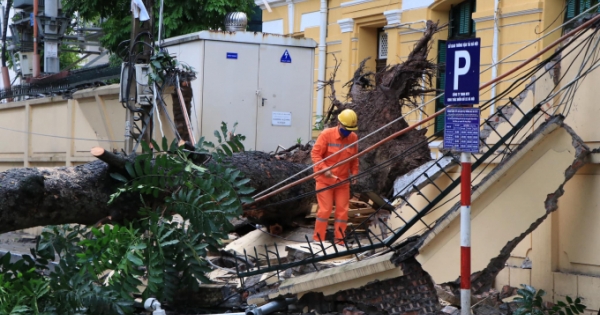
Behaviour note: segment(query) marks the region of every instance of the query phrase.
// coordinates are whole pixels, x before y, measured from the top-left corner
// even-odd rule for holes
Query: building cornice
[[[267,1],[269,5],[271,8],[284,6],[297,3],[308,1],[309,0],[264,0]],[[263,0],[255,0],[255,5],[260,6],[261,10],[265,10],[267,8],[266,7]]]
[[[347,19],[342,19],[337,21],[338,25],[339,24],[341,32],[342,33],[352,32],[354,28],[354,20],[351,18],[345,18]]]
[[[536,9],[531,9],[519,11],[511,12],[507,13],[503,13],[502,12],[501,17],[504,18],[519,16],[524,15],[535,14],[543,12],[544,11],[540,8],[534,8]]]
[[[403,29],[405,30],[401,30],[397,33],[400,35],[406,35],[410,34],[421,33],[425,32],[425,29]]]
[[[401,23],[401,18],[402,10],[398,9],[394,9],[396,10],[392,10],[384,11],[383,13],[386,18],[388,27],[389,26],[394,25],[397,25]]]
[[[490,16],[484,16],[476,18],[473,18],[473,21],[476,23],[484,22],[489,21],[495,20],[493,15],[488,15]]]
[[[350,1],[344,2],[340,4],[340,7],[346,7],[363,4],[364,3],[372,2],[375,0],[354,0]]]
[[[517,11],[506,13],[502,13],[500,14],[500,18],[506,18],[520,16],[533,14],[537,14],[543,12],[543,10],[539,8],[534,8],[536,9],[532,9]],[[477,23],[489,21],[493,21],[494,19],[494,15],[486,15],[488,16],[483,16],[472,19]]]

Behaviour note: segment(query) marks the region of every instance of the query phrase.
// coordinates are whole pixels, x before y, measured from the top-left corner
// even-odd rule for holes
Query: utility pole
[[[50,19],[44,19],[44,68],[44,73],[56,73],[60,72],[60,65],[58,53],[58,41],[60,34],[60,26],[57,19],[59,16],[59,0],[45,0],[44,11],[44,17]]]
[[[141,15],[137,19],[132,11],[132,27],[130,39],[130,43],[129,58],[136,58],[127,63],[127,68],[128,74],[126,78],[126,82],[121,82],[121,85],[125,84],[129,91],[129,98],[127,99],[128,109],[126,116],[125,145],[125,151],[129,154],[133,152],[136,147],[134,139],[139,139],[140,134],[135,131],[142,133],[141,140],[150,143],[152,135],[153,124],[152,123],[152,106],[138,104],[137,96],[136,63],[148,64],[152,53],[153,30],[154,20],[153,12],[154,0],[142,0],[150,19],[146,21],[140,21]],[[139,129],[135,128],[137,121],[140,124]],[[139,35],[146,31],[150,34]],[[135,44],[141,42],[146,44]],[[137,56],[140,51],[141,46],[141,54]]]
[[[8,0],[7,4],[2,13],[2,48],[1,52],[2,52],[1,58],[2,66],[1,70],[3,83],[3,88],[8,91],[11,87],[9,72],[7,66],[7,60],[6,56],[7,52],[7,34],[9,15],[12,5],[12,0]],[[9,98],[8,101],[11,102],[13,98]]]
[[[34,55],[33,62],[33,77],[35,78],[40,76],[40,58],[38,48],[38,14],[39,0],[34,0],[33,3],[33,46],[33,50]]]

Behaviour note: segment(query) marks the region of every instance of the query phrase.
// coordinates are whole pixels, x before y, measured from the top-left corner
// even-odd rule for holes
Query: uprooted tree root
[[[417,42],[413,50],[404,62],[388,67],[377,73],[368,70],[366,66],[368,58],[361,62],[352,79],[343,86],[348,89],[347,97],[348,103],[338,99],[334,85],[337,71],[340,65],[336,60],[336,65],[330,78],[322,83],[322,88],[328,88],[331,105],[323,121],[324,125],[332,127],[337,125],[337,114],[345,109],[353,109],[358,115],[359,119],[357,135],[362,139],[359,145],[360,152],[395,132],[409,126],[405,119],[401,118],[404,112],[416,107],[421,96],[437,90],[424,88],[432,85],[438,69],[438,65],[427,58],[432,46],[432,37],[439,30],[438,24],[428,21],[423,37]],[[383,195],[389,195],[395,179],[430,160],[430,153],[425,135],[426,127],[413,130],[383,145],[376,150],[364,155],[360,160],[360,171],[371,169],[370,175],[361,177],[356,185],[352,185],[352,190],[359,193],[374,192]],[[277,158],[295,162],[310,163],[310,144],[290,152],[278,153]],[[387,124],[391,124],[371,136],[366,137]]]

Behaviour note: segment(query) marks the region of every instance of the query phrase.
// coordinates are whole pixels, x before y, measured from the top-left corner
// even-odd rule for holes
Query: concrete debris
[[[531,269],[532,267],[532,261],[528,258],[530,257],[526,257],[523,262],[521,266],[522,269]]]
[[[354,307],[348,307],[344,309],[342,313],[344,315],[364,315],[366,314],[362,311],[361,311]]]
[[[449,305],[453,305],[460,306],[461,302],[460,301],[460,296],[456,296],[451,290],[443,288],[443,287],[437,284],[434,285],[434,286],[439,299],[449,304]]]
[[[415,190],[414,186],[420,189],[429,184],[431,180],[435,180],[443,171],[446,171],[450,168],[454,167],[456,164],[451,157],[444,157],[443,159],[430,161],[414,169],[405,175],[397,178],[394,182],[394,196],[401,196],[407,199]]]
[[[500,292],[500,299],[504,300],[505,299],[517,295],[517,292],[518,288],[509,286],[510,285],[505,285]]]
[[[474,314],[477,315],[507,315],[509,311],[503,311],[498,308],[483,304],[484,305],[478,305],[473,307],[472,309]]]
[[[446,314],[454,315],[458,315],[460,313],[459,309],[453,306],[447,305],[449,306],[445,306],[441,311]]]

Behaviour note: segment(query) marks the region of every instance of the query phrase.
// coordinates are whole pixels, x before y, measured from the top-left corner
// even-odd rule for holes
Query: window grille
[[[383,31],[379,33],[378,42],[378,59],[387,59],[388,47],[388,41],[387,34]]]

